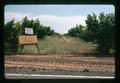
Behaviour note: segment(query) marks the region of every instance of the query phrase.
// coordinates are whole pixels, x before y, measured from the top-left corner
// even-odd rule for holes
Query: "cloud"
[[[5,20],[5,23],[13,19],[15,19],[15,21],[19,21],[23,19],[21,18],[24,18],[26,15],[28,17],[32,15],[29,13],[24,13],[12,12],[5,12],[5,18],[4,16]]]
[[[60,34],[67,33],[68,29],[72,28],[72,27],[76,26],[76,24],[86,25],[85,22],[86,16],[62,16],[48,15],[49,14],[43,15],[35,15],[27,13],[22,13],[10,12],[6,12],[5,15],[5,21],[7,21],[14,18],[17,22],[18,21],[22,20],[22,17],[23,19],[26,15],[29,19],[35,19],[33,20],[38,19],[39,19],[41,23],[42,24],[47,26],[51,26],[51,28],[55,30],[57,32],[62,33]]]
[[[85,22],[86,17],[84,16],[61,16],[47,15],[41,15],[33,17],[30,19],[37,19],[38,18],[42,24],[48,25],[52,27],[53,27],[53,28],[56,32],[63,33],[67,33],[68,29],[73,28],[71,27],[76,26],[76,24],[86,25]]]

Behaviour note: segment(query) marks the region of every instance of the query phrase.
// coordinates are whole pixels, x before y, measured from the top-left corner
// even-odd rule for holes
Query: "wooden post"
[[[37,43],[36,46],[38,50],[39,54],[40,52],[38,45]]]
[[[21,49],[20,48],[20,52],[21,54],[24,47],[24,45],[20,45]]]

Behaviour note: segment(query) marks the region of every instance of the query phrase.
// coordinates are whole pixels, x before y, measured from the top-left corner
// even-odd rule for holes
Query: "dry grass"
[[[91,50],[95,49],[94,44],[90,42],[86,42],[80,39],[71,37],[66,37],[62,36],[64,37],[52,36],[48,36],[44,39],[40,39],[38,42],[38,44],[40,51],[39,55],[40,54],[58,54],[73,53],[78,53],[87,52],[91,52]],[[38,53],[36,46],[31,45],[29,46],[25,46],[23,52],[25,54],[34,54]]]

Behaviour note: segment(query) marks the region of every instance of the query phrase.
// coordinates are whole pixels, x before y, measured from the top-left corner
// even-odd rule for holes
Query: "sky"
[[[86,26],[86,25],[85,21],[88,14],[90,14],[94,13],[98,15],[99,14],[102,12],[107,13],[114,13],[115,11],[114,6],[112,5],[6,5],[4,9],[4,20],[6,24],[7,22],[13,20],[11,19],[15,19],[15,22],[22,21],[22,19],[26,16],[29,18],[27,19],[32,19],[34,20],[39,19],[41,24],[45,25],[46,26],[50,26],[52,30],[53,28],[54,30],[54,31],[62,34],[67,33],[69,29],[75,26],[80,24]]]

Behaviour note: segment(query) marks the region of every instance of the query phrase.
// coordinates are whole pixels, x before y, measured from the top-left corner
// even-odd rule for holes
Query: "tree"
[[[34,22],[34,20],[29,20],[26,16],[24,19],[23,17],[22,24],[22,34],[26,33],[24,31],[26,30],[23,30],[27,27],[28,28],[33,28],[33,31],[35,35],[37,35],[38,38],[45,38],[48,34],[50,36],[54,34],[54,30],[53,29],[52,31],[50,26],[44,26],[41,24],[40,23],[40,22],[37,18]]]
[[[5,28],[5,45],[6,51],[7,51],[11,52],[16,53],[18,48],[18,36],[17,36],[19,32],[19,28],[18,27],[15,27],[14,20],[12,20],[6,24],[4,30]],[[17,26],[17,24],[15,25]]]
[[[98,40],[96,42],[98,45],[98,50],[102,51],[100,52],[109,53],[110,51],[110,49],[114,49],[115,43],[115,39],[114,41],[115,37],[115,18],[113,14],[106,14],[106,15],[103,13],[102,12],[99,16],[99,32],[98,32],[96,40]]]
[[[115,18],[113,14],[108,14],[100,13],[99,17],[98,18],[97,20],[97,16],[95,14],[91,15],[88,15],[87,18],[86,22],[87,26],[87,36],[90,38],[87,38],[91,41],[92,41],[98,45],[97,47],[97,51],[98,50],[101,52],[105,53],[109,53],[111,48],[114,48],[114,44],[115,30]]]
[[[97,36],[98,35],[96,35],[99,30],[99,26],[98,28],[99,25],[97,17],[93,12],[91,16],[90,13],[87,17],[86,23],[87,27],[86,35],[88,40],[91,41],[95,41]]]
[[[115,18],[114,14],[108,14],[100,13],[98,17],[97,15],[93,13],[88,15],[87,14],[87,19],[85,20],[86,24],[86,27],[81,25],[76,25],[76,27],[74,27],[68,30],[67,36],[68,35],[74,37],[78,37],[84,39],[86,41],[90,41],[96,44],[97,44],[97,45],[96,49],[101,52],[106,53],[110,53],[111,48],[112,49],[115,49],[115,40],[114,42],[115,36]]]
[[[83,37],[83,33],[85,28],[85,26],[80,25],[76,25],[76,27],[74,27],[68,30],[68,35],[74,37]]]
[[[25,34],[25,30],[26,26],[28,28],[33,28],[33,32],[35,36],[36,34],[38,38],[45,38],[48,34],[50,36],[55,34],[53,33],[55,33],[53,29],[52,31],[50,26],[43,26],[38,19],[34,20],[30,20],[26,17],[24,17],[22,21],[18,22],[16,22],[15,24],[14,19],[6,23],[5,26],[4,31],[5,29],[5,48],[6,50],[4,51],[8,52],[8,51],[12,53],[16,53],[18,49],[18,36],[20,35],[24,35]]]

